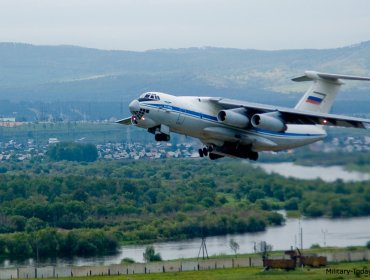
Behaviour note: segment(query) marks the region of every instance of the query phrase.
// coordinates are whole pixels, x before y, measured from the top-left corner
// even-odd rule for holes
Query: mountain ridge
[[[96,101],[122,101],[130,100],[145,90],[156,90],[168,92],[178,95],[213,95],[231,92],[233,98],[261,96],[282,93],[302,93],[309,85],[305,83],[292,83],[289,78],[302,74],[304,70],[313,70],[355,75],[370,76],[370,40],[354,45],[332,49],[261,50],[207,47],[203,48],[159,49],[139,52],[114,50],[103,50],[74,46],[38,46],[21,43],[0,43],[0,99],[36,101],[34,100],[53,101],[57,100]],[[352,82],[343,87],[344,92],[359,92],[370,91],[370,84]]]

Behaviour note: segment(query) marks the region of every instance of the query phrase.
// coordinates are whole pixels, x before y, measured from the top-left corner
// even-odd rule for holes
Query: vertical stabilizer
[[[300,76],[291,80],[298,82],[307,81],[313,81],[313,85],[309,88],[301,99],[295,107],[295,109],[305,111],[317,112],[322,113],[328,113],[331,109],[336,96],[338,91],[340,87],[343,83],[340,79],[352,80],[370,80],[370,78],[354,76],[321,73],[313,71],[306,71],[304,76]]]

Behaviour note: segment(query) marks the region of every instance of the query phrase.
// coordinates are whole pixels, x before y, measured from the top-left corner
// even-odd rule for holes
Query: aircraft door
[[[177,126],[178,125],[182,125],[185,119],[185,117],[183,113],[181,112],[180,112],[176,121]]]

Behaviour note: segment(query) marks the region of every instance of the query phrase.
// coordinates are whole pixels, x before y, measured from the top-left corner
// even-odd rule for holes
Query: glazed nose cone
[[[129,105],[129,110],[132,112],[136,112],[140,110],[140,105],[139,101],[135,99],[135,100],[132,101]]]

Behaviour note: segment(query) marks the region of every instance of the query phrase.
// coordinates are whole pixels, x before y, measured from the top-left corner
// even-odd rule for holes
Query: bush
[[[299,199],[296,197],[292,197],[294,198],[291,198],[285,202],[285,207],[283,207],[287,210],[298,210]]]
[[[121,264],[131,264],[136,262],[132,259],[130,258],[125,257],[127,258],[123,258],[121,261]]]
[[[273,212],[268,214],[268,219],[267,217],[269,224],[276,225],[282,225],[284,222],[285,220],[283,216],[284,215],[280,215],[282,214],[275,212]]]
[[[319,217],[323,215],[324,213],[324,211],[321,205],[317,203],[313,202],[305,209],[304,210],[304,214],[310,217]]]
[[[144,253],[143,252],[143,257],[146,262],[161,261],[162,259],[159,253],[156,253],[154,248],[151,244],[150,246],[147,246]]]

